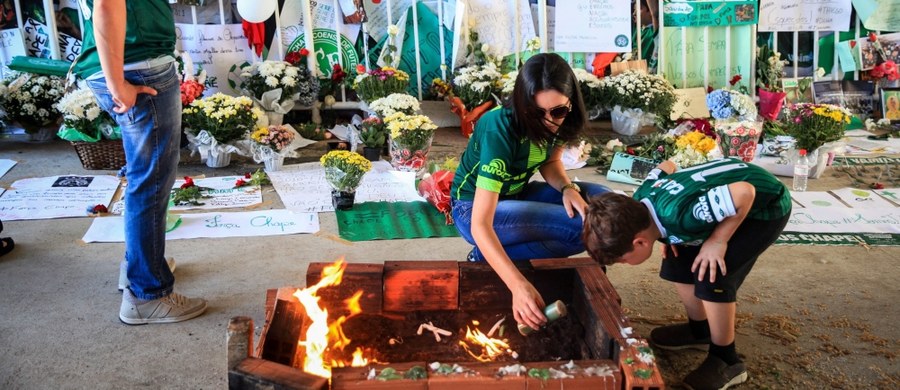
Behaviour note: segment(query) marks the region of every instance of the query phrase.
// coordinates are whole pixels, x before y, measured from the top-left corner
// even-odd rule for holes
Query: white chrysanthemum
[[[279,85],[279,81],[276,77],[270,76],[268,77],[266,77],[265,81],[266,85],[267,85],[274,88],[278,86]]]
[[[281,79],[281,82],[284,86],[291,87],[295,86],[297,84],[297,80],[292,77],[286,76]]]
[[[95,120],[101,114],[101,110],[98,106],[94,106],[89,108],[88,108],[85,114],[87,119],[91,121]]]

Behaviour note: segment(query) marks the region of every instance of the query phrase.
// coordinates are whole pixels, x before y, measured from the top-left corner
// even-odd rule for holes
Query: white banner
[[[795,209],[784,231],[810,233],[885,233],[900,234],[900,208],[893,207],[886,209],[859,209],[824,207],[810,207],[802,209]]]
[[[14,167],[17,163],[16,161],[8,159],[0,159],[0,178],[1,178]]]
[[[14,28],[0,31],[0,78],[5,78],[9,71],[8,66],[9,64],[15,56],[25,56],[26,54],[24,41],[21,32],[18,28]]]
[[[489,54],[505,56],[525,49],[526,42],[535,37],[535,25],[532,17],[530,5],[527,0],[501,1],[490,0],[469,0],[466,18],[478,33],[480,43],[489,45]],[[518,7],[519,19],[519,31],[515,31],[515,23],[516,7]],[[518,36],[519,47],[515,48],[515,36]]]
[[[182,222],[178,227],[166,235],[167,240],[202,238],[246,237],[315,233],[319,231],[319,220],[317,215],[313,213],[295,213],[283,210],[267,210],[248,212],[224,213],[181,214]],[[124,242],[124,217],[104,217],[95,219],[83,238],[86,243],[99,242]]]
[[[881,209],[888,208],[894,208],[895,206],[886,200],[879,196],[874,192],[870,190],[866,190],[849,188],[845,188],[841,189],[830,191],[853,208],[862,209],[876,208]]]
[[[298,212],[327,212],[334,211],[331,201],[331,193],[332,189],[326,181],[324,175],[324,170],[319,163],[308,163],[291,166],[285,166],[282,170],[268,173],[273,185],[281,198],[286,208]],[[415,190],[415,175],[411,172],[400,172],[391,170],[385,161],[373,164],[373,170],[365,175],[356,193],[355,202],[398,201],[396,202],[425,201]]]
[[[554,38],[554,50],[565,52],[630,52],[632,47],[631,42],[631,7],[619,1],[607,0],[567,0],[556,3],[556,19],[565,23],[557,23]]]
[[[228,86],[228,79],[229,71],[232,65],[240,65],[245,62],[253,62],[255,57],[253,50],[249,47],[241,24],[209,25],[176,24],[177,49],[188,53],[196,66],[201,66],[207,73],[208,77],[215,77],[217,82],[217,88],[209,88],[203,93],[206,97],[218,92],[234,95],[240,95],[239,91],[233,90]]]
[[[206,210],[228,208],[246,207],[256,205],[262,203],[262,193],[259,186],[246,186],[238,188],[234,188],[237,180],[241,179],[250,181],[242,176],[228,176],[224,177],[216,177],[197,179],[193,179],[196,186],[212,188],[201,193],[211,197],[198,200],[204,205],[195,206],[191,205],[183,206],[176,206],[170,209],[176,211],[194,209],[202,209]],[[179,188],[185,181],[177,179],[173,188]]]
[[[0,198],[0,220],[28,220],[73,217],[83,217],[88,215],[87,208],[99,205],[108,206],[120,183],[119,179],[114,176],[69,175],[38,178],[24,179],[14,182],[9,189]]]
[[[819,207],[819,208],[828,207],[846,208],[848,207],[831,194],[827,192],[809,191],[792,191],[791,196],[795,202],[806,208]]]
[[[807,1],[785,0],[761,0],[759,7],[758,31],[848,31],[850,26],[850,18],[852,9],[851,0],[825,0]]]

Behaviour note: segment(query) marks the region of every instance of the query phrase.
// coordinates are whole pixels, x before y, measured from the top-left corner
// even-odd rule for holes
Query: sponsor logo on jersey
[[[683,240],[674,235],[669,235],[668,237],[669,243],[675,245],[683,243]]]
[[[481,170],[484,172],[500,178],[504,180],[509,180],[511,176],[507,171],[506,163],[500,159],[493,159],[487,164],[481,166]]]
[[[701,196],[698,198],[698,202],[693,208],[693,216],[695,219],[709,223],[713,223],[713,217],[710,208],[709,204],[707,201],[706,196]]]

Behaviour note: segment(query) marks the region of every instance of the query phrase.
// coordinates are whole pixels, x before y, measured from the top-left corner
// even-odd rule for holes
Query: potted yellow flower
[[[809,174],[809,178],[818,178],[825,169],[829,153],[833,147],[829,143],[840,140],[844,135],[845,126],[850,123],[852,115],[846,108],[829,104],[800,103],[791,105],[785,112],[784,126],[786,133],[796,140],[795,149],[792,153],[791,162],[795,161],[799,156],[798,150],[803,149],[807,150],[809,160],[813,163]]]
[[[336,210],[347,210],[352,208],[354,202],[356,189],[358,188],[365,173],[371,170],[372,166],[371,162],[358,153],[344,150],[335,150],[329,152],[321,157],[320,162],[325,170],[325,179],[333,189],[332,192],[332,204]]]
[[[254,107],[251,99],[245,96],[233,97],[221,93],[217,93],[207,98],[195,100],[187,107],[183,109],[183,121],[188,132],[188,137],[194,149],[200,152],[201,158],[209,167],[216,168],[224,167],[230,164],[230,153],[240,151],[232,143],[245,138],[246,134],[256,127],[257,122],[265,115],[261,110]]]
[[[437,127],[426,115],[407,115],[403,113],[396,113],[385,118],[384,122],[390,137],[390,148],[391,164],[396,170],[416,172],[418,178],[424,173],[425,164],[435,131]]]

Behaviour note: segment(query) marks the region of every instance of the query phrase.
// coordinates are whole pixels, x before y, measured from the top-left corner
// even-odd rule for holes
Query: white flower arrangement
[[[55,76],[48,76],[25,73],[17,73],[5,81],[6,91],[4,95],[3,106],[8,118],[18,122],[29,131],[51,124],[59,119],[60,113],[54,105],[62,97],[64,90],[64,83],[62,78]]]
[[[417,98],[404,93],[394,93],[385,97],[377,99],[369,104],[369,108],[375,112],[379,118],[386,118],[396,113],[403,113],[407,115],[414,115],[420,111],[420,104]]]
[[[241,89],[248,95],[254,98],[265,110],[278,112],[283,114],[290,110],[296,101],[303,105],[310,106],[316,101],[319,89],[319,82],[305,66],[301,68],[284,61],[268,61],[246,64],[240,68]],[[276,89],[281,91],[276,93]]]
[[[500,81],[501,89],[501,95],[505,97],[511,96],[514,89],[515,83],[518,76],[519,71],[512,71],[502,76]]]
[[[503,76],[496,65],[492,62],[488,62],[483,65],[474,65],[465,67],[458,69],[455,76],[452,81],[454,95],[460,98],[469,110],[491,99],[500,88],[499,83]]]
[[[87,120],[88,122],[93,121],[99,117],[102,112],[92,91],[86,88],[80,88],[65,95],[55,106],[63,115],[64,120],[69,121]]]
[[[95,142],[100,140],[101,135],[109,139],[120,139],[121,135],[113,126],[112,118],[100,108],[93,92],[87,88],[80,88],[66,94],[55,106],[63,115],[64,125],[57,134],[60,138],[70,141],[80,141]]]
[[[676,101],[674,86],[661,76],[647,74],[635,71],[627,71],[618,75],[600,79],[601,104],[603,104],[608,108],[613,105],[617,105],[623,109],[639,109],[646,113],[651,113],[660,118],[669,118]]]

